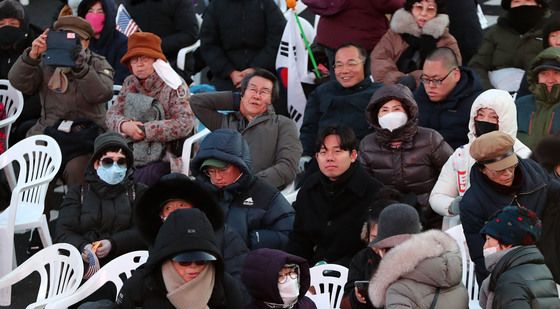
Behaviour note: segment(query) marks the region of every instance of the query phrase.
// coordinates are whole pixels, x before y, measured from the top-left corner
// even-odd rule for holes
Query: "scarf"
[[[190,281],[185,283],[184,279],[176,272],[171,261],[167,261],[162,264],[162,274],[165,286],[168,292],[167,297],[174,307],[180,309],[209,309],[208,305],[213,289],[215,281],[215,272],[213,264],[208,264],[206,268],[195,278]]]
[[[53,91],[57,93],[64,93],[67,91],[68,85],[68,78],[66,74],[68,74],[71,70],[71,68],[63,67],[56,67],[51,77],[48,82],[48,88]]]

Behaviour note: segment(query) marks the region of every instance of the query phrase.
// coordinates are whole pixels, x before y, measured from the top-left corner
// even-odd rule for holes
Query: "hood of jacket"
[[[148,189],[137,202],[135,209],[135,223],[144,239],[148,242],[149,245],[153,245],[157,234],[163,222],[160,216],[161,206],[163,202],[173,199],[180,199],[190,203],[193,207],[202,211],[211,223],[214,230],[220,230],[224,225],[224,215],[213,195],[199,184],[182,174],[170,174],[165,176],[159,181]]]
[[[552,104],[557,103],[560,98],[560,85],[553,86],[551,94],[548,92],[544,84],[538,84],[538,72],[534,69],[541,64],[546,61],[554,61],[560,63],[560,48],[551,47],[544,50],[535,57],[529,68],[527,75],[527,80],[529,85],[529,89],[534,95],[537,100],[542,102],[546,102]]]
[[[382,87],[375,92],[370,100],[366,110],[366,116],[368,121],[373,128],[376,138],[383,144],[396,139],[404,141],[412,140],[413,136],[417,133],[418,115],[418,107],[411,91],[405,86],[398,84],[393,85],[387,85]],[[380,127],[378,119],[378,112],[384,104],[393,99],[400,101],[404,108],[408,117],[407,123],[403,126],[392,131]]]
[[[468,135],[469,143],[472,143],[476,137],[475,134],[475,118],[479,109],[484,108],[490,108],[495,111],[499,118],[498,123],[499,131],[506,133],[516,140],[517,130],[518,132],[517,119],[517,111],[515,103],[511,95],[507,91],[495,89],[491,89],[483,92],[476,98],[472,105],[470,115],[469,123],[468,125],[469,131]]]
[[[411,13],[403,8],[401,8],[394,13],[390,23],[390,29],[396,33],[403,34],[409,34],[419,38],[422,35],[429,35],[438,40],[446,31],[449,24],[449,18],[447,14],[439,14],[429,21],[421,28],[419,27]]]
[[[544,257],[537,247],[533,245],[529,246],[522,246],[515,248],[511,250],[498,261],[494,268],[490,277],[489,290],[494,291],[501,274],[510,269],[524,264],[545,264]]]
[[[282,304],[283,302],[278,290],[278,273],[285,264],[296,264],[299,268],[299,299],[303,298],[310,286],[310,279],[309,266],[306,260],[298,256],[292,255],[280,250],[264,248],[250,252],[245,259],[241,278],[243,283],[247,288],[254,302],[262,303],[266,302],[278,304]]]
[[[422,233],[413,235],[407,240],[396,246],[392,249],[383,257],[375,274],[370,281],[369,288],[369,297],[375,307],[382,307],[385,303],[385,297],[387,289],[398,280],[402,278],[406,278],[424,284],[436,287],[446,288],[455,286],[461,283],[462,273],[462,264],[460,252],[457,244],[455,240],[443,232],[436,230],[430,230]]]
[[[95,2],[100,1],[105,15],[105,19],[102,32],[99,39],[92,38],[92,43],[99,48],[106,46],[106,44],[112,41],[112,39],[116,32],[116,16],[117,10],[114,1],[108,0],[85,0],[80,3],[78,10],[78,15],[85,19],[85,15],[88,13],[86,7],[91,7]]]

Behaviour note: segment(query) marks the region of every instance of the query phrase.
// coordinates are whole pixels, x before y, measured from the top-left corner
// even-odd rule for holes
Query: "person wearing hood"
[[[525,208],[513,205],[505,207],[494,214],[484,226],[480,232],[486,239],[484,246],[484,256],[487,267],[491,274],[483,282],[480,288],[479,302],[482,309],[529,308],[560,308],[560,302],[556,284],[550,271],[544,262],[544,257],[535,245],[540,237],[542,228],[541,221],[534,212]]]
[[[108,129],[122,134],[133,142],[133,150],[135,154],[135,166],[137,170],[135,176],[135,181],[151,186],[164,175],[169,173],[177,155],[169,151],[172,142],[186,137],[192,132],[194,124],[194,116],[189,104],[189,90],[183,79],[172,69],[161,49],[161,40],[157,35],[147,32],[138,32],[131,35],[128,41],[128,49],[126,54],[121,58],[121,62],[130,67],[133,74],[127,77],[115,102],[107,112],[106,122]]]
[[[498,20],[496,24],[487,29],[477,54],[470,60],[469,65],[480,77],[484,89],[499,88],[514,92],[518,89],[524,72],[529,66],[534,57],[542,50],[542,28],[548,11],[546,2],[542,0],[529,0],[525,1],[515,0],[502,0],[501,5],[505,12]],[[502,72],[501,69],[510,69]]]
[[[456,149],[442,168],[441,172],[430,194],[430,204],[433,210],[442,216],[454,216],[459,214],[459,204],[462,197],[470,185],[470,177],[471,168],[476,162],[469,153],[472,142],[483,134],[494,131],[499,131],[508,134],[514,141],[514,151],[520,158],[527,159],[531,154],[531,150],[516,138],[517,132],[517,110],[513,99],[507,91],[495,89],[485,91],[478,96],[471,106],[468,127],[468,143]]]
[[[384,209],[379,216],[379,225],[377,238],[369,245],[383,257],[376,271],[369,283],[368,295],[374,307],[390,309],[401,308],[445,308],[468,309],[468,293],[461,281],[462,277],[462,263],[460,251],[457,242],[447,234],[438,230],[430,230],[422,233],[418,215],[414,208],[405,204],[393,204]]]
[[[416,204],[422,213],[423,219],[428,227],[436,227],[441,224],[431,210],[428,201],[429,194],[432,189],[443,166],[453,151],[440,134],[435,130],[418,126],[418,108],[410,90],[405,86],[397,84],[384,86],[372,96],[366,112],[367,119],[375,131],[365,137],[360,143],[358,159],[360,163],[367,172],[385,185],[396,189],[405,194],[411,194],[415,196]]]
[[[470,186],[460,202],[460,217],[471,259],[475,264],[475,272],[479,285],[488,274],[483,254],[484,238],[480,232],[486,221],[497,211],[508,205],[516,205],[525,207],[535,212],[543,223],[543,233],[538,245],[545,258],[545,262],[554,276],[556,282],[560,282],[560,265],[558,261],[560,257],[558,233],[558,227],[560,200],[560,182],[551,179],[545,170],[532,160],[519,158],[514,151],[514,140],[509,134],[499,131],[494,131],[482,135],[474,140],[469,149],[470,154],[476,161],[470,172]]]
[[[413,90],[419,85],[425,59],[429,53],[439,47],[448,47],[453,50],[460,66],[461,56],[457,40],[448,32],[449,18],[446,12],[444,0],[406,0],[404,7],[395,12],[390,23],[390,28],[372,51],[370,56],[371,60],[370,70],[375,81],[387,84],[401,83]]]
[[[261,248],[249,253],[245,259],[242,276],[242,281],[249,291],[252,299],[251,303],[243,308],[250,309],[286,308],[295,309],[317,309],[312,300],[305,296],[310,287],[310,277],[309,266],[306,260],[300,257],[286,253],[275,249]]]
[[[230,227],[224,223],[224,215],[213,195],[200,185],[183,174],[174,173],[164,176],[156,183],[149,188],[137,202],[135,209],[135,221],[141,234],[150,247],[153,246],[158,231],[169,215],[177,209],[194,208],[201,210],[212,224],[216,238],[216,243],[223,258],[225,271],[235,278],[240,280],[242,264],[248,249],[241,237]]]
[[[517,117],[518,127],[518,136],[529,148],[534,149],[540,140],[546,136],[560,134],[560,48],[550,47],[540,53],[534,60],[529,69],[527,78],[531,94],[517,99],[516,104],[518,113]]]
[[[237,309],[242,308],[242,294],[240,290],[239,283],[224,271],[223,259],[218,249],[212,225],[202,211],[198,209],[179,209],[170,214],[161,227],[150,250],[148,259],[145,264],[135,271],[130,278],[126,281],[117,298],[117,303],[120,308],[157,308],[162,309],[177,308]]]
[[[560,181],[560,136],[549,136],[542,139],[537,145],[533,154],[533,159],[538,162],[544,169],[548,171],[551,177],[552,178]]]
[[[240,235],[249,249],[267,248],[282,249],[286,246],[289,232],[293,229],[294,211],[290,204],[278,190],[259,178],[255,177],[251,170],[251,155],[248,145],[239,132],[229,129],[218,129],[209,134],[202,142],[198,151],[191,163],[191,170],[199,182],[216,198],[221,209],[225,215],[225,222]]]
[[[477,75],[470,69],[466,67],[460,67],[454,52],[446,47],[435,49],[427,58],[423,67],[420,87],[413,93],[419,109],[419,125],[436,130],[441,134],[446,142],[454,149],[468,142],[467,134],[468,130],[469,113],[474,100],[483,90]]]
[[[114,80],[114,85],[122,85],[124,80],[130,73],[127,67],[120,62],[127,50],[127,37],[116,29],[116,20],[115,22],[116,10],[114,1],[110,0],[82,0],[77,9],[77,15],[87,20],[93,26],[94,34],[90,41],[89,47],[92,51],[105,57],[115,71]]]
[[[113,132],[106,132],[95,139],[94,152],[86,168],[84,185],[70,186],[63,200],[56,225],[54,241],[58,243],[69,243],[78,249],[86,258],[89,251],[94,252],[102,265],[121,255],[135,250],[146,249],[146,245],[140,240],[138,231],[133,221],[134,203],[146,189],[142,184],[133,184],[133,154],[126,141],[121,135]]]

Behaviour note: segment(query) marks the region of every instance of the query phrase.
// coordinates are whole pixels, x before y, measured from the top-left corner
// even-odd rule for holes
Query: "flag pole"
[[[299,17],[295,10],[295,7],[290,9],[294,10],[293,11],[299,30],[304,42],[306,49],[308,53],[313,66],[313,70],[315,75],[318,79],[322,77],[322,75],[318,69],[318,68],[314,55],[312,51],[308,40],[307,39],[300,22]]]

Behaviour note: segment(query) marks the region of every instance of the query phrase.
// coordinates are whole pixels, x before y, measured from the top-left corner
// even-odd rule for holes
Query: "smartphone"
[[[355,280],[354,285],[358,290],[358,291],[362,296],[367,298],[368,294],[368,291],[369,281],[356,281]]]

